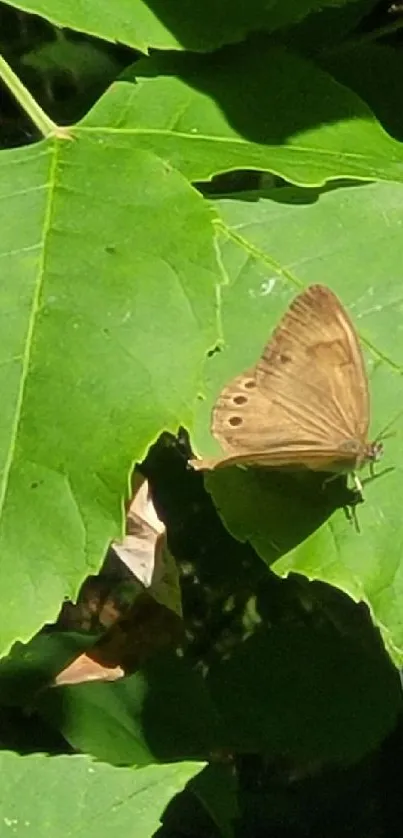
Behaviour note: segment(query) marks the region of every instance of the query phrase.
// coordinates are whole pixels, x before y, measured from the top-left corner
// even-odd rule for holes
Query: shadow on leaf
[[[346,477],[306,471],[302,472],[271,471],[260,469],[242,469],[234,467],[206,474],[205,484],[227,529],[234,537],[243,542],[250,542],[260,555],[270,564],[303,541],[318,528],[339,508],[344,508],[347,516],[353,522],[356,505],[364,501],[359,493],[348,488]]]

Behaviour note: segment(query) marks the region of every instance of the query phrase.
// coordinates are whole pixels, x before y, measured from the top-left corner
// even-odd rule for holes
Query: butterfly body
[[[224,457],[208,460],[193,460],[191,465],[198,470],[240,465],[300,469],[339,473],[356,471],[368,462],[372,464],[381,454],[381,444],[368,442],[369,410],[369,392],[363,357],[353,324],[335,294],[325,286],[313,285],[296,297],[271,337],[255,367],[236,377],[224,387],[213,408],[211,430],[224,452]]]

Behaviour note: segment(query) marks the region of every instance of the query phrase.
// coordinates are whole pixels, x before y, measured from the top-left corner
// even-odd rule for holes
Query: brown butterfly
[[[369,409],[368,383],[362,354],[353,324],[335,294],[326,286],[312,285],[296,297],[271,337],[255,367],[236,377],[223,389],[213,409],[211,431],[225,453],[221,458],[190,461],[193,467],[199,470],[238,465],[299,469],[304,468],[322,472],[352,473],[357,489],[361,492],[362,486],[355,472],[368,462],[371,468],[382,452],[382,444],[377,441],[368,443]]]

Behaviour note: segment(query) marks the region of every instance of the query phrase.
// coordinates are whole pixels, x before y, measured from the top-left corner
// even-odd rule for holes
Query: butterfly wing
[[[295,299],[266,346],[256,367],[237,377],[223,389],[214,408],[212,418],[212,433],[228,456],[198,467],[212,467],[237,463],[278,466],[287,465],[303,465],[321,470],[338,470],[344,463],[347,470],[353,467],[365,447],[369,417],[369,398],[364,362],[354,327],[336,296],[326,287],[314,284]]]
[[[324,286],[313,285],[295,299],[267,345],[256,367],[256,383],[267,393],[270,400],[275,400],[290,417],[295,416],[300,429],[301,424],[327,440],[342,441],[352,437],[366,442],[369,419],[369,397],[367,380],[363,358],[355,329],[348,315],[334,293]]]

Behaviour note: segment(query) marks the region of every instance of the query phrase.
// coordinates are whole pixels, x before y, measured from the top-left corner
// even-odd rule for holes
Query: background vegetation
[[[1,5],[0,248],[0,476],[0,766],[0,822],[14,835],[214,836],[400,836],[402,735],[400,669],[403,659],[401,521],[403,352],[401,255],[403,222],[402,10],[398,4],[368,0],[249,1],[89,0],[26,0]],[[350,311],[364,346],[372,399],[372,436],[392,427],[376,479],[365,481],[364,502],[356,507],[360,533],[342,509],[355,498],[343,479],[324,490],[316,475],[229,473],[205,478],[186,465],[191,453],[214,454],[208,419],[217,393],[229,378],[254,363],[271,330],[296,292],[314,281],[330,285]],[[124,511],[133,500],[123,546]],[[141,474],[148,502],[139,508]]]

